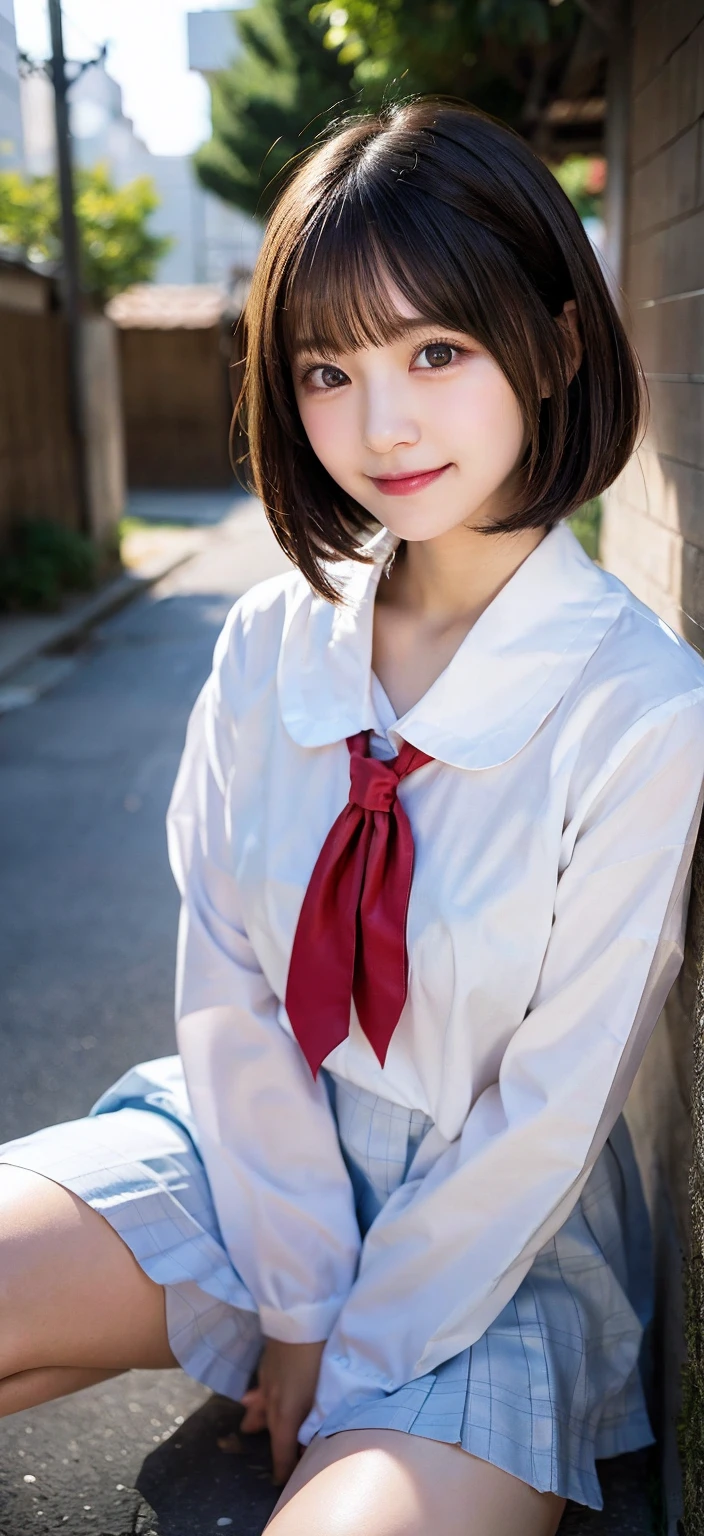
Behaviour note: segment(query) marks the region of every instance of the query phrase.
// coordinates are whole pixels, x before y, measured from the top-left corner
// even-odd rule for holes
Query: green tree
[[[310,0],[258,0],[252,9],[232,16],[239,49],[231,67],[212,79],[212,138],[197,151],[194,164],[202,184],[225,200],[253,214],[264,214],[268,201],[267,190],[282,170],[306,146],[334,112],[353,106],[352,69],[340,62],[334,50],[324,45],[325,24],[310,18]]]
[[[373,106],[402,88],[407,92],[431,92],[463,98],[519,127],[550,80],[564,65],[566,52],[574,38],[581,18],[574,0],[555,6],[547,0],[381,0],[381,4],[372,0],[327,0],[313,5],[311,15],[324,29],[323,42],[352,72],[353,88],[363,91]]]
[[[202,182],[221,197],[251,212],[266,213],[278,173],[342,110],[378,107],[383,102],[418,92],[438,93],[467,100],[529,133],[547,93],[557,87],[580,25],[581,14],[577,0],[551,5],[548,0],[347,0],[344,5],[335,0],[256,0],[251,9],[232,18],[241,48],[231,67],[213,80],[213,137],[196,155],[196,168]]]
[[[171,240],[151,234],[147,221],[159,202],[151,179],[143,176],[117,189],[105,164],[75,171],[76,212],[81,244],[82,273],[85,289],[100,305],[135,282],[152,280],[159,261],[171,246]],[[31,260],[54,260],[60,258],[60,227],[58,195],[55,176],[25,177],[16,172],[1,172],[0,177],[0,247],[18,249]]]

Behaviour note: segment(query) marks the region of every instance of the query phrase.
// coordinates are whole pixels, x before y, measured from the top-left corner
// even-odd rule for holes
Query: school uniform
[[[366,545],[374,561],[332,567],[346,599],[340,607],[317,598],[297,571],[259,584],[235,604],[216,647],[213,671],[194,708],[167,822],[171,861],[182,895],[177,984],[178,1056],[131,1069],[84,1118],[0,1147],[0,1160],[37,1169],[74,1190],[110,1220],[148,1274],[165,1287],[172,1351],[191,1375],[238,1399],[256,1364],[263,1335],[296,1343],[326,1338],[315,1404],[300,1430],[301,1443],[347,1428],[391,1428],[457,1444],[541,1489],[601,1508],[595,1461],[652,1441],[638,1359],[650,1308],[648,1220],[622,1110],[650,1033],[681,963],[689,874],[704,781],[704,666],[694,652],[614,577],[595,566],[561,523],[532,552],[477,621],[440,677],[400,719],[371,669],[373,598],[397,539],[385,529]],[[387,903],[384,869],[401,902]]]

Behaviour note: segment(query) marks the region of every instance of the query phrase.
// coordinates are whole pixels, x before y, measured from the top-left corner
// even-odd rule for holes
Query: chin
[[[468,522],[472,515],[458,511],[455,517],[448,515],[446,510],[443,516],[420,508],[414,509],[408,507],[402,510],[396,506],[387,508],[378,508],[374,510],[374,516],[399,538],[408,542],[427,542],[439,537]]]

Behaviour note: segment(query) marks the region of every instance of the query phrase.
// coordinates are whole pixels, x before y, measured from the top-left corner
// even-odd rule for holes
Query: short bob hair
[[[581,221],[556,179],[521,137],[489,116],[461,105],[425,98],[347,121],[306,158],[283,190],[267,227],[244,316],[242,384],[233,425],[233,454],[248,466],[248,483],[261,499],[279,543],[321,597],[340,602],[328,562],[367,558],[359,547],[379,525],[370,513],[338,486],[314,454],[303,429],[295,399],[290,359],[301,338],[333,354],[399,338],[405,325],[388,301],[389,280],[424,319],[472,334],[493,355],[520,403],[531,439],[518,473],[515,505],[503,522],[483,527],[483,533],[553,525],[610,485],[624,467],[638,439],[647,406],[642,374]],[[575,299],[584,349],[580,367],[570,381],[563,327],[555,322],[568,299]]]

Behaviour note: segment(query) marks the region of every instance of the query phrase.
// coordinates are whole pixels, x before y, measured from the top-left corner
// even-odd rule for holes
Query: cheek
[[[473,452],[481,448],[485,454],[489,446],[497,458],[512,465],[522,450],[525,434],[525,427],[519,402],[501,371],[493,364],[487,363],[468,370],[458,382],[458,387],[437,403],[437,419],[445,434],[452,433],[458,443],[458,457],[464,457],[468,449]]]
[[[339,399],[329,398],[321,402],[302,395],[297,400],[302,425],[314,452],[324,466],[336,477],[336,470],[342,468],[349,459],[352,442],[351,422],[342,395]]]

